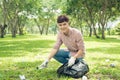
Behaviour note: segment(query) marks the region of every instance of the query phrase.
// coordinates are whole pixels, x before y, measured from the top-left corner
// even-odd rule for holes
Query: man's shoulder
[[[78,29],[74,28],[71,28],[72,32],[77,33],[81,33]]]
[[[62,34],[59,30],[57,33],[58,35]]]
[[[62,34],[59,30],[57,33],[57,36],[61,37],[62,35]]]

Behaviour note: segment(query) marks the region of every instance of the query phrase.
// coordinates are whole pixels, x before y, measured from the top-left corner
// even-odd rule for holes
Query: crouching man
[[[51,59],[52,58],[53,58],[59,62],[63,64],[67,62],[68,62],[68,66],[72,66],[75,62],[76,59],[81,60],[84,58],[85,54],[85,50],[84,43],[82,35],[80,31],[76,29],[71,27],[69,24],[69,18],[65,15],[60,15],[59,17],[58,15],[57,21],[57,25],[59,29],[59,31],[57,35],[57,38],[56,43],[50,53],[47,58],[42,64],[37,67],[39,69],[46,68],[48,64]],[[67,50],[61,49],[60,48],[60,47],[63,43],[67,48]]]

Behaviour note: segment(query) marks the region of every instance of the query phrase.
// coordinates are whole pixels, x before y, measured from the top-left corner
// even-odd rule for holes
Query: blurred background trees
[[[11,34],[12,37],[16,37],[17,34],[21,35],[28,34],[37,34],[39,33],[40,35],[45,34],[56,34],[57,32],[56,20],[57,16],[61,14],[65,14],[69,16],[71,21],[70,23],[72,27],[76,27],[77,28],[81,31],[84,36],[88,36],[90,37],[94,35],[96,38],[100,38],[105,39],[105,35],[114,35],[112,34],[120,35],[120,1],[118,0],[0,0],[0,37],[3,38],[7,34]]]

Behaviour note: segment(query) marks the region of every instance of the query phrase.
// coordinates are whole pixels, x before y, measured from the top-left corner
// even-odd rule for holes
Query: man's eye
[[[58,25],[61,26],[63,25]]]
[[[65,25],[67,24],[62,24]]]

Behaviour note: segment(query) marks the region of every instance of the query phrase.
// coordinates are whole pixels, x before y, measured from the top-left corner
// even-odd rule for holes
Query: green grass
[[[36,66],[37,66],[42,63],[49,53],[55,42],[56,38],[56,36],[52,35],[47,36],[43,35],[42,36],[38,35],[30,35],[18,36],[15,38],[10,38],[12,37],[8,35],[4,38],[0,38],[0,80],[20,80],[19,75],[25,75],[26,79],[29,80],[74,80],[71,78],[66,78],[64,77],[58,78],[56,72],[57,69],[61,64],[52,59],[48,66],[48,68],[41,70],[36,70]],[[84,38],[85,42],[86,50],[86,55],[85,59],[87,63],[88,63],[90,68],[90,72],[87,75],[89,79],[90,80],[98,80],[99,78],[102,80],[120,80],[120,37],[117,37],[113,36],[111,37],[107,37],[107,39],[105,40],[97,39],[93,37],[92,38],[86,37]],[[110,67],[110,64],[113,63],[116,65],[114,68]],[[109,60],[108,62],[106,61]]]

